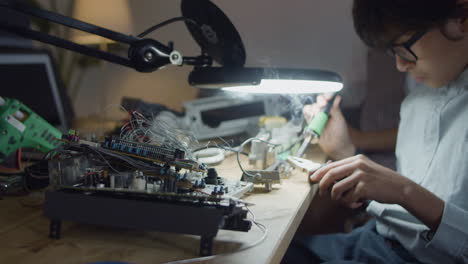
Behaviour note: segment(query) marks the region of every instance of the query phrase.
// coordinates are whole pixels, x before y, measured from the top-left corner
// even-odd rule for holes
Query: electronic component
[[[13,99],[0,97],[0,162],[1,162],[12,153],[21,148],[33,148],[45,153],[51,151],[61,144],[59,140],[62,136],[61,132],[35,113],[29,108],[20,102]]]
[[[202,172],[206,172],[206,166],[194,160],[185,159],[185,152],[179,149],[167,146],[159,146],[150,144],[133,142],[123,140],[113,137],[111,138],[106,138],[104,142],[101,145],[102,148],[110,150],[116,153],[132,157],[138,159],[162,164],[166,163],[180,169],[192,170]]]
[[[249,170],[251,171],[246,171],[249,175],[253,175],[254,176],[249,176],[244,173],[242,176],[242,181],[250,182],[254,184],[264,184],[265,188],[268,192],[272,190],[272,185],[275,184],[279,184],[281,183],[280,174],[278,171],[256,170]]]
[[[186,115],[183,121],[185,127],[191,131],[198,140],[234,135],[248,131],[252,127],[256,127],[260,117],[264,115],[274,115],[277,107],[277,103],[273,97],[252,96],[243,98],[228,96],[215,96],[213,97],[203,98],[183,103],[186,110]]]
[[[218,185],[223,183],[223,182],[222,178],[218,177],[218,175],[215,169],[213,168],[209,168],[211,169],[208,169],[207,177],[204,179],[207,184]]]
[[[46,194],[45,215],[51,219],[50,236],[56,238],[60,238],[60,224],[62,220],[125,227],[198,235],[202,237],[200,255],[210,255],[212,241],[219,228],[237,231],[248,231],[251,225],[251,221],[246,220],[247,214],[244,203],[237,198],[253,189],[253,184],[248,182],[227,182],[219,176],[214,169],[209,169],[193,160],[184,159],[186,153],[170,146],[160,146],[122,140],[116,137],[108,138],[102,143],[87,142],[80,140],[76,131],[70,131],[69,135],[64,137],[65,144],[54,151],[49,160],[49,173],[52,191]],[[181,224],[179,219],[191,219]]]
[[[162,146],[156,146],[148,144],[132,142],[122,140],[112,137],[113,138],[108,138],[102,143],[102,147],[116,151],[122,153],[129,155],[137,156],[143,158],[165,162],[168,161],[174,161],[180,159],[184,159],[185,152],[178,149]]]

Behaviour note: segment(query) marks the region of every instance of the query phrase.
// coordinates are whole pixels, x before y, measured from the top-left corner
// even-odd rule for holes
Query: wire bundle
[[[191,146],[197,143],[197,141],[193,135],[186,131],[179,129],[156,117],[149,119],[137,111],[132,111],[130,120],[121,128],[120,139],[129,141],[160,145],[168,145],[178,149],[183,150],[188,158],[192,158],[193,151]]]

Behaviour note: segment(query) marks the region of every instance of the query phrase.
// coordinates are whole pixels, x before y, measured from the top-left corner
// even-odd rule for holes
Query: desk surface
[[[199,237],[195,236],[122,229],[65,222],[62,228],[63,237],[59,240],[48,239],[49,229],[49,221],[42,214],[42,207],[41,193],[33,193],[27,196],[19,197],[7,197],[0,201],[0,235],[2,242],[0,249],[0,263],[71,263],[88,263],[100,261],[121,261],[139,264],[152,263],[160,263],[197,257],[199,249]],[[315,193],[315,188],[308,185],[306,173],[296,170],[290,178],[282,181],[282,185],[274,186],[272,193],[265,193],[262,188],[257,189],[244,199],[256,205],[249,207],[256,217],[257,221],[265,225],[268,229],[268,235],[264,242],[253,248],[237,253],[215,258],[209,263],[279,263],[302,219]],[[214,254],[228,253],[235,251],[241,247],[255,242],[262,236],[262,232],[254,224],[248,233],[220,230],[215,240],[214,247]],[[223,177],[240,177],[240,170],[232,157],[217,167],[218,174]],[[308,156],[315,161],[324,161],[319,149],[312,149]]]

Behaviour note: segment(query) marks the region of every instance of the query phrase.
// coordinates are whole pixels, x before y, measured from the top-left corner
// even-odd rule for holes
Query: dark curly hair
[[[443,27],[450,18],[464,18],[468,17],[468,6],[465,4],[459,4],[457,0],[354,0],[353,11],[353,17],[355,29],[360,38],[369,46],[375,48],[386,48],[397,38],[405,33],[426,30],[435,27],[440,27],[443,34],[450,39]]]

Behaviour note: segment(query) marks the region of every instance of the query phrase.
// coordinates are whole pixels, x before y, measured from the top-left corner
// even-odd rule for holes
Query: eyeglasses
[[[410,39],[403,43],[399,44],[391,44],[388,49],[388,53],[393,56],[397,56],[406,61],[411,62],[416,62],[418,59],[417,55],[411,50],[411,47],[420,39],[427,33],[427,30],[422,30],[424,31],[419,31],[413,34],[410,38]]]

